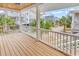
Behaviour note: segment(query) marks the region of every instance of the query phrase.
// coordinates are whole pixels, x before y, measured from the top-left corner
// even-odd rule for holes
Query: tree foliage
[[[59,19],[59,23],[62,27],[63,24],[64,28],[64,33],[66,30],[66,28],[71,28],[72,17],[68,15],[67,16],[63,16]]]
[[[0,15],[0,25],[3,25],[4,23],[4,15]]]
[[[45,29],[51,29],[52,25],[52,22],[47,20],[46,19],[45,25]]]
[[[51,29],[52,26],[54,26],[54,23],[48,20],[44,20],[43,18],[40,18],[40,28],[47,29]],[[29,24],[32,26],[36,27],[36,20],[34,20]]]
[[[15,23],[14,19],[12,17],[4,15],[0,15],[0,25],[4,25],[6,23],[8,25],[14,25]]]
[[[66,26],[69,28],[71,27],[72,17],[71,16],[67,16]]]
[[[62,16],[59,20],[59,24],[62,25],[63,25],[69,28],[70,26],[71,28],[72,17],[70,16]]]
[[[7,25],[15,25],[15,22],[13,18],[9,16],[7,16],[5,17]]]
[[[30,26],[36,27],[36,20],[35,19],[30,22]]]

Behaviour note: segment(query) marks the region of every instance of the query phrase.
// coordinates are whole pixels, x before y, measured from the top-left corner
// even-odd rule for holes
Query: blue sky
[[[75,10],[79,10],[79,6],[76,6],[72,7],[62,9],[54,10],[53,10],[45,12],[46,13],[42,16],[45,16],[50,15],[48,16],[54,15],[55,17],[62,18],[60,17],[68,15],[70,11]]]
[[[63,16],[65,16],[69,13],[69,9],[65,9],[67,8],[63,9],[52,11],[54,10],[46,12],[44,15],[45,16],[50,15],[54,15],[54,16],[59,18]]]

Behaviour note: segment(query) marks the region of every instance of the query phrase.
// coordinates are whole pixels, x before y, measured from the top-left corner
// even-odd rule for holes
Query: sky
[[[51,15],[49,16],[54,15],[56,17],[61,18],[59,17],[66,16],[67,15],[69,11],[66,9],[59,9],[61,10],[57,10],[53,11],[54,10],[46,12],[44,15],[44,16],[48,16]]]
[[[71,10],[73,10],[78,9],[79,5],[77,8],[72,7],[70,8],[66,8],[57,10],[53,10],[46,12],[45,13],[43,16],[49,16],[54,15],[55,17],[62,18],[60,17],[68,15]]]

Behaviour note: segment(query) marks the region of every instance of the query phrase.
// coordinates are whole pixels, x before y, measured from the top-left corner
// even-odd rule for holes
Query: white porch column
[[[72,18],[72,32],[78,32],[79,34],[79,13],[73,13]]]
[[[36,27],[37,31],[36,29],[36,35],[37,39],[40,39],[40,11],[39,6],[36,6],[36,23],[37,23]]]
[[[19,18],[18,16],[19,20],[19,29],[22,33],[22,24],[21,19],[22,21],[21,17],[21,13],[19,13]]]
[[[74,31],[74,24],[75,14],[72,14],[72,20],[71,27],[73,33]]]

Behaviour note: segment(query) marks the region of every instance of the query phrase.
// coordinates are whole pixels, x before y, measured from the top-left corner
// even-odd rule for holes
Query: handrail
[[[37,30],[40,30],[40,39],[39,40],[45,43],[46,44],[47,44],[52,47],[56,49],[65,53],[65,54],[72,55],[79,55],[78,51],[79,49],[79,48],[76,47],[79,47],[78,45],[79,43],[78,44],[79,40],[79,35],[77,35],[70,33],[59,32],[57,31],[49,30],[41,28]],[[29,30],[34,30],[32,29],[34,28],[35,32],[37,28],[35,27],[32,28],[31,26],[30,26]]]
[[[79,35],[72,34],[61,32],[54,31],[45,29],[40,29],[41,33],[40,38],[41,36],[41,41],[53,47],[54,48],[59,50],[67,54],[74,55],[79,55],[77,51],[78,50],[79,50],[77,47],[77,45],[79,41]]]
[[[55,31],[51,30],[43,29],[40,31],[47,31],[56,33],[65,35],[74,36],[79,37],[79,35],[78,35],[67,33]]]

